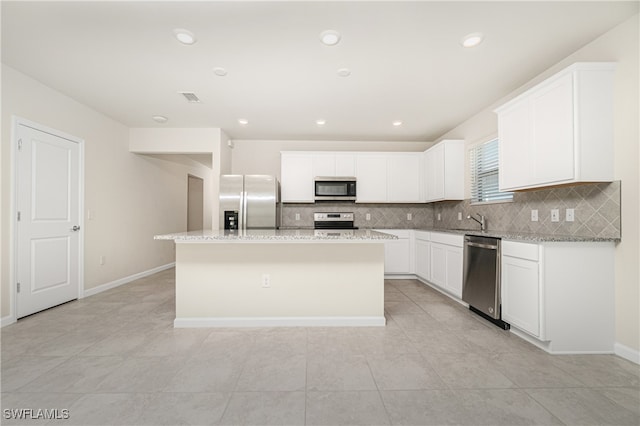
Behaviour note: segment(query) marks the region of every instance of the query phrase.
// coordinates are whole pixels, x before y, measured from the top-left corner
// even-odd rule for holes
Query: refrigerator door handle
[[[247,227],[247,193],[246,191],[241,193],[241,213],[242,217],[240,227],[242,229],[246,229]]]

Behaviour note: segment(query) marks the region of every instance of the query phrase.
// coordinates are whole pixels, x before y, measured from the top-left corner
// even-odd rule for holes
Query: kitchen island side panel
[[[380,241],[358,243],[244,243],[240,244],[192,243],[176,243],[176,326],[188,326],[194,324],[217,326],[235,325],[243,323],[254,326],[261,323],[273,325],[269,320],[283,320],[282,325],[309,325],[305,320],[314,319],[317,325],[346,325],[356,319],[377,319],[378,325],[384,325],[384,246]],[[263,287],[266,274],[270,287]]]

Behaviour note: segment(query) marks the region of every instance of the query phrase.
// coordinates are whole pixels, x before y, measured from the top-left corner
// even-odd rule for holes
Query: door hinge
[[[18,142],[18,151],[21,151],[22,149],[22,139],[19,139]]]
[[[17,286],[17,293],[20,293],[21,289],[21,285],[18,281]]]
[[[17,220],[18,222],[21,221],[21,213],[19,210],[17,213]]]

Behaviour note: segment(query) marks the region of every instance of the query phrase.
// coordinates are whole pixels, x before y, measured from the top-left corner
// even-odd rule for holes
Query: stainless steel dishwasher
[[[510,328],[509,324],[502,321],[501,317],[500,274],[501,276],[500,252],[501,240],[497,238],[471,235],[466,235],[464,241],[464,263],[462,300],[469,304],[469,308],[491,322],[506,330]]]

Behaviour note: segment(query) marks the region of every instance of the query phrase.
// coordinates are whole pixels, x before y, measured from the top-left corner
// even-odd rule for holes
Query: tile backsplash
[[[621,181],[606,183],[587,184],[514,193],[513,202],[478,205],[471,205],[469,200],[441,202],[434,205],[434,228],[478,229],[479,225],[474,220],[466,219],[467,215],[483,214],[486,218],[488,230],[499,231],[592,237],[621,238]],[[559,209],[559,222],[551,222],[551,209]],[[574,222],[566,221],[566,209],[574,209]],[[538,222],[531,221],[531,212],[538,209]],[[458,220],[458,212],[462,213],[462,221]],[[436,220],[439,213],[442,220]]]
[[[284,204],[281,227],[313,227],[313,212],[355,212],[355,226],[360,228],[397,229],[425,228],[433,226],[433,211],[428,204],[360,204],[339,202],[335,203],[324,202],[315,204]],[[300,214],[300,220],[295,220],[295,214]],[[366,213],[370,214],[370,220],[366,220]],[[411,214],[411,220],[407,220],[407,214]]]
[[[313,228],[313,213],[344,211],[355,213],[355,225],[361,228],[414,229],[428,228],[477,230],[479,226],[476,222],[465,218],[469,215],[481,214],[485,216],[488,230],[512,232],[615,238],[621,238],[621,181],[607,183],[584,184],[574,186],[535,190],[514,193],[514,202],[476,205],[471,205],[470,200],[458,201],[448,201],[426,204],[367,204],[343,203],[283,204],[281,227],[290,227]],[[551,222],[551,209],[559,209],[559,222]],[[566,221],[566,209],[574,209],[574,222]],[[531,222],[531,213],[533,209],[538,210],[538,222]],[[370,221],[366,220],[366,213],[370,214]],[[295,220],[296,214],[300,214],[300,220]],[[411,214],[412,220],[407,220],[407,214]],[[459,212],[462,220],[458,220]]]

